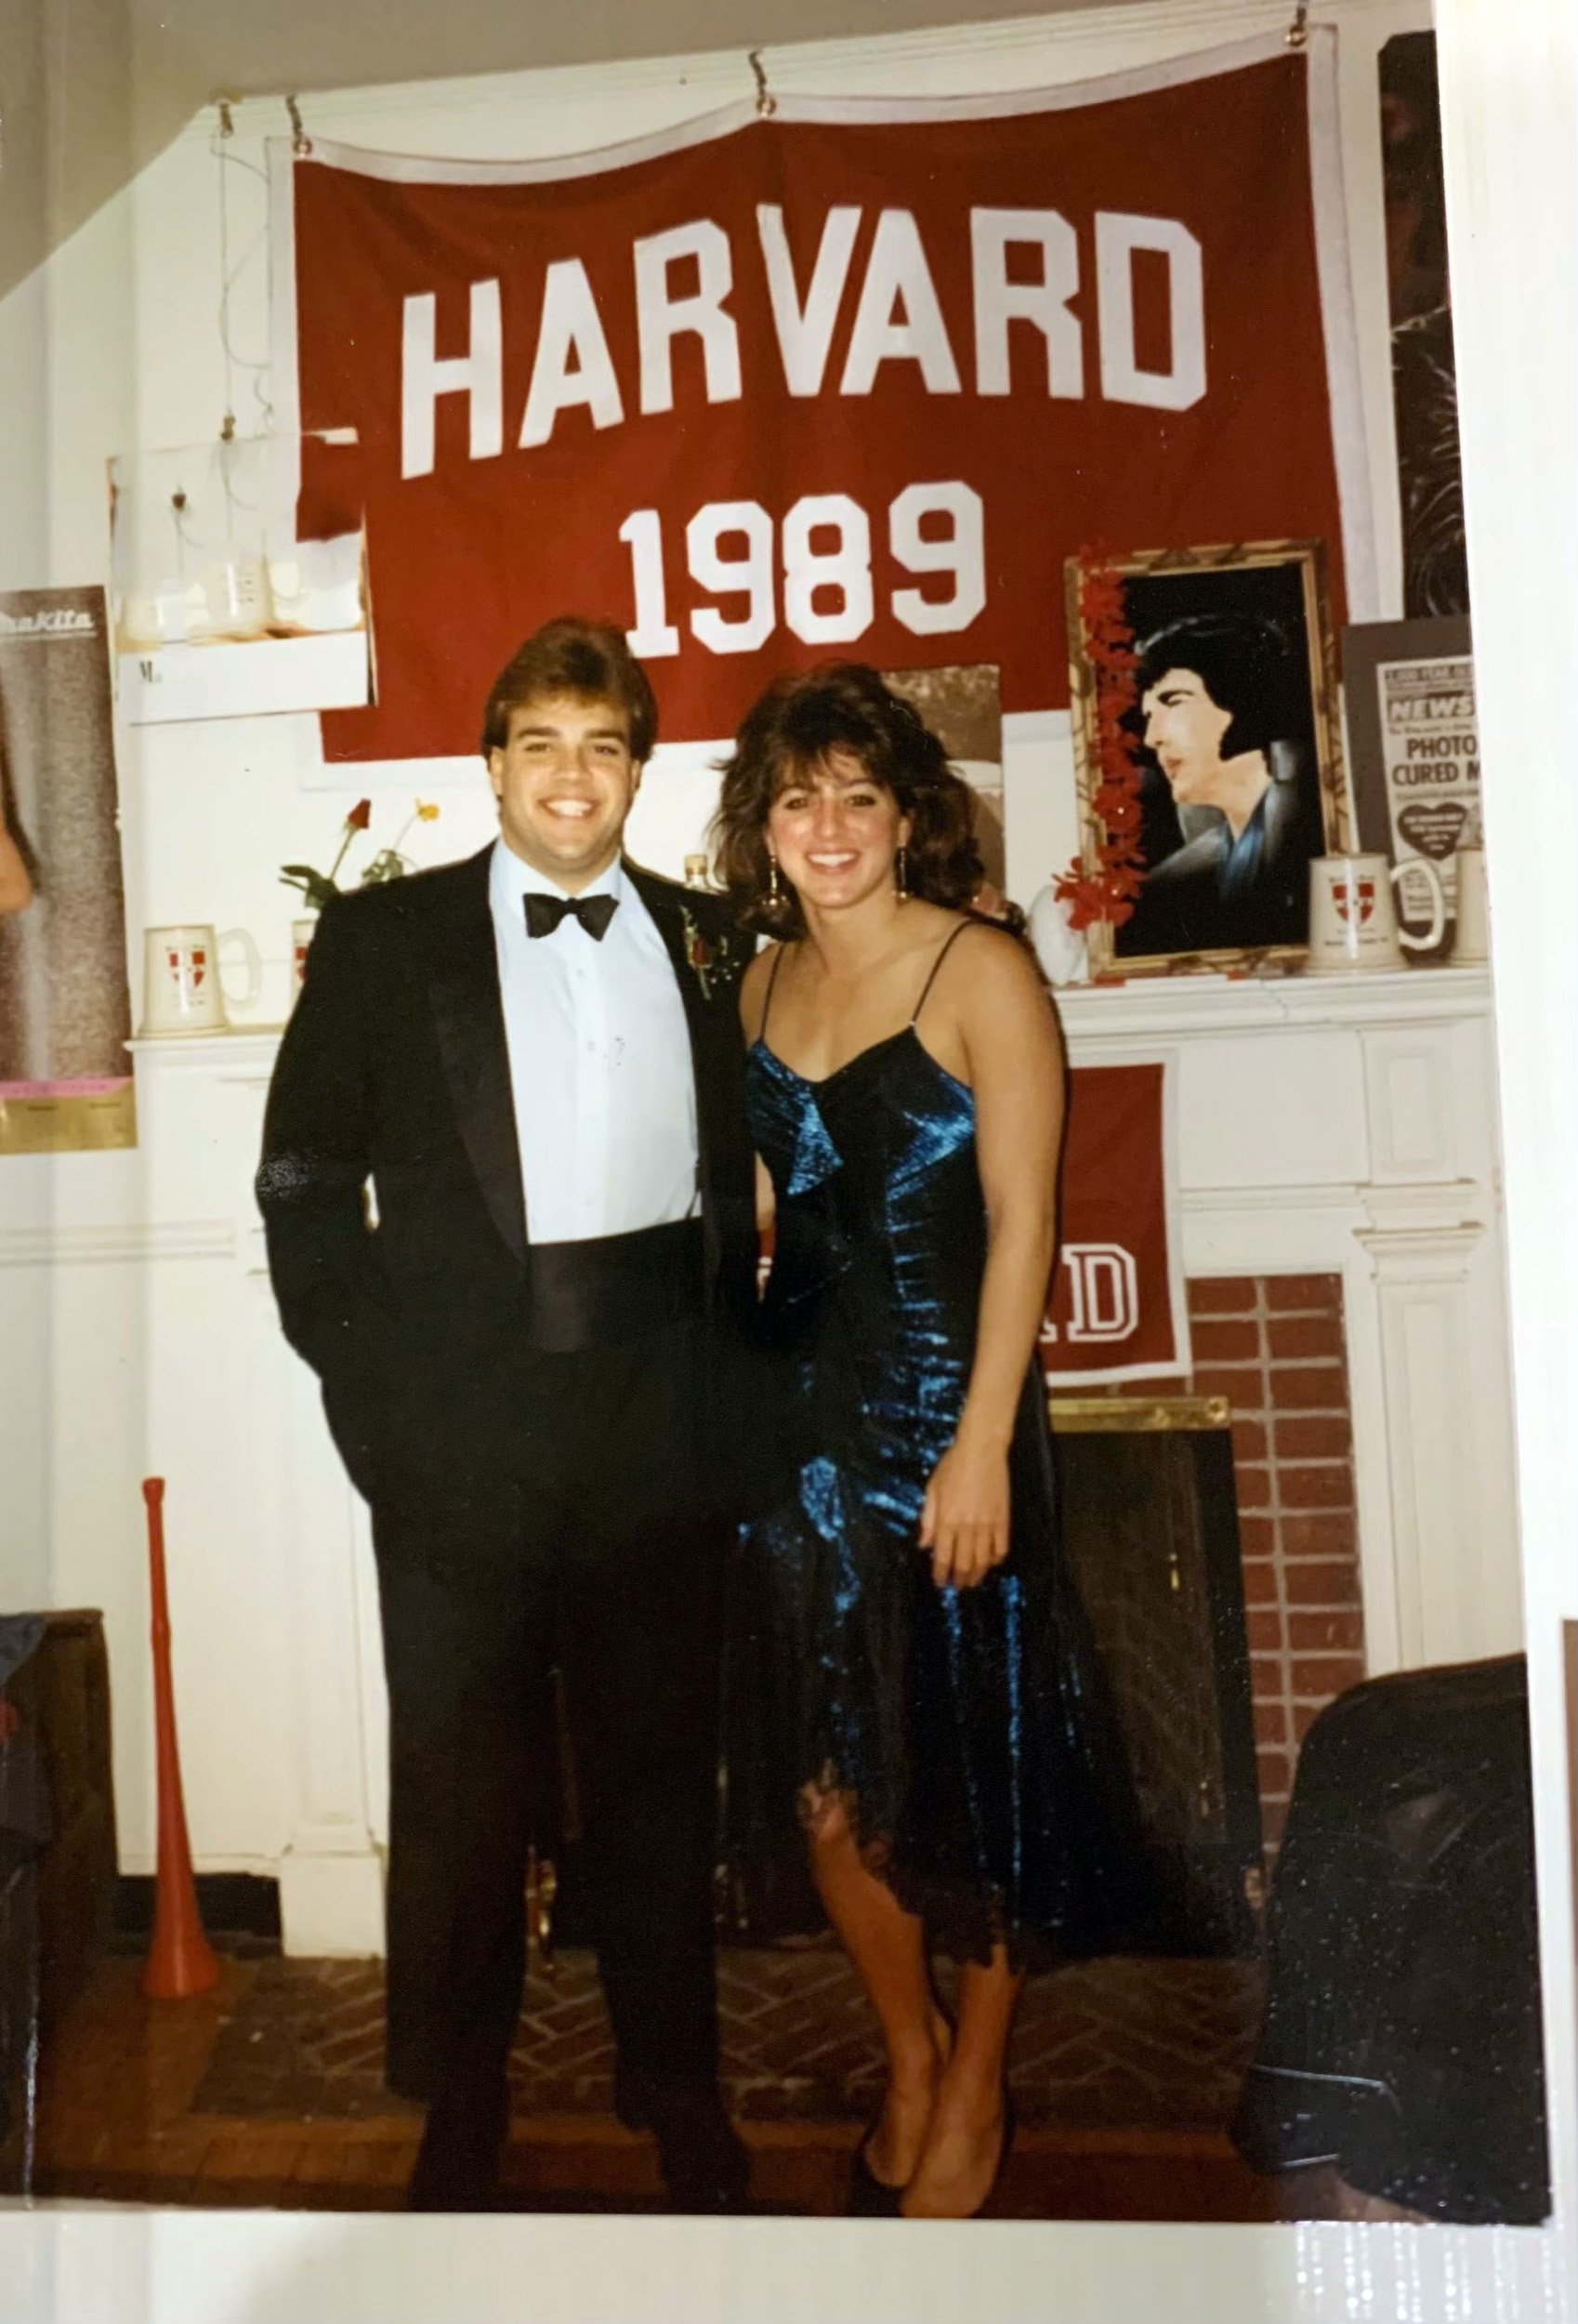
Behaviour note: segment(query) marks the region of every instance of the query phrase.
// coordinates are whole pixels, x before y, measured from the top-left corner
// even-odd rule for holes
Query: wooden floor
[[[250,1964],[227,1958],[215,1993],[188,2002],[148,2002],[139,1992],[139,1961],[109,1959],[57,2032],[43,2058],[29,2139],[19,2119],[0,2155],[0,2191],[125,2202],[360,2211],[401,2209],[420,2125],[417,2112],[390,2100],[388,2113],[361,2119],[232,2117],[193,2108],[221,2023],[244,1988]],[[991,2210],[995,2217],[1246,2222],[1346,2214],[1339,2190],[1312,2174],[1269,2181],[1251,2172],[1218,2132],[1106,2127],[1072,2131],[1040,2123],[1021,2130]],[[664,2208],[651,2140],[626,2133],[610,2117],[585,2114],[517,2116],[504,2169],[508,2204],[523,2211],[635,2211]],[[777,2213],[824,2216],[842,2212],[849,2154],[861,2126],[847,2121],[747,2122],[755,2206]]]

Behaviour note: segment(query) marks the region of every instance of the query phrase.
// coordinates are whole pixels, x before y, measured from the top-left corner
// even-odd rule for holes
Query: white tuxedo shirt
[[[700,1211],[694,1076],[684,1007],[665,944],[634,884],[617,862],[581,893],[613,895],[618,905],[600,943],[568,915],[546,937],[528,937],[523,903],[525,892],[566,893],[512,852],[501,838],[493,852],[490,890],[529,1238],[541,1245],[625,1234],[696,1215]]]

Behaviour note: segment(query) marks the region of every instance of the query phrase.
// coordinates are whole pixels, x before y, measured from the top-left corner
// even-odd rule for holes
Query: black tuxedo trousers
[[[587,1908],[616,2041],[622,2102],[640,2109],[653,2089],[713,2083],[717,2067],[711,1893],[717,1812],[719,1623],[728,1528],[708,1499],[705,1325],[697,1321],[614,1346],[533,1359],[529,1382],[543,1453],[537,1471],[489,1497],[447,1504],[406,1496],[373,1507],[390,1712],[388,2074],[391,2088],[418,2100],[492,2079],[506,2057],[523,1992],[527,1850],[554,1847],[568,1782],[580,1829]],[[561,1713],[570,1756],[561,1768],[553,1744]]]

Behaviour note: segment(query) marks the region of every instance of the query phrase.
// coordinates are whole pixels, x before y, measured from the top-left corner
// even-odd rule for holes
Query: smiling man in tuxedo
[[[390,1710],[387,2077],[429,2110],[409,2200],[414,2208],[480,2209],[493,2202],[508,2113],[506,2064],[523,1991],[527,1849],[552,1830],[552,1735],[568,1733],[590,1918],[616,2043],[620,2118],[656,2133],[664,2176],[677,2208],[727,2210],[743,2199],[747,2159],[718,2099],[712,1918],[721,1566],[729,1531],[716,1419],[728,1407],[732,1337],[754,1301],[754,1195],[735,985],[747,955],[717,901],[641,871],[622,855],[622,833],[656,734],[653,693],[619,629],[567,617],[524,643],[491,690],[481,742],[501,819],[498,841],[470,860],[334,900],[322,913],[271,1088],[257,1188],[284,1332],[319,1374],[335,1442],[373,1512]]]

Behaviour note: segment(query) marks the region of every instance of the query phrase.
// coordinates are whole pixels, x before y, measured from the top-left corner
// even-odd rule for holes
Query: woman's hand
[[[924,1499],[918,1536],[919,1548],[931,1553],[933,1581],[939,1587],[973,1587],[1007,1556],[1009,1542],[1009,1484],[1006,1450],[978,1447],[956,1438],[932,1472]]]

